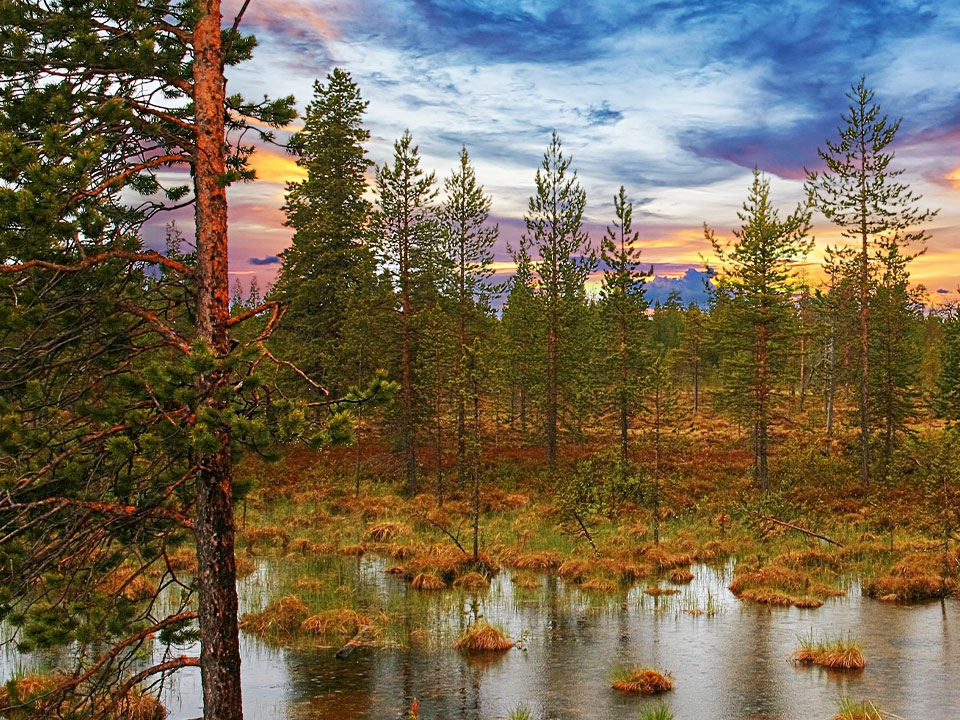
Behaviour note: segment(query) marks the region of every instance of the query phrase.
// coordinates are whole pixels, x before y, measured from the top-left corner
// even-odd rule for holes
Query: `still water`
[[[412,644],[403,649],[359,649],[346,661],[335,660],[333,649],[288,650],[272,648],[247,635],[242,638],[245,716],[248,720],[348,718],[386,720],[401,718],[416,696],[422,720],[472,720],[502,718],[522,704],[538,717],[558,720],[636,718],[638,711],[661,701],[623,695],[608,688],[611,666],[638,662],[673,673],[675,691],[662,696],[678,720],[827,720],[835,710],[838,697],[868,698],[894,715],[911,720],[960,720],[960,603],[954,600],[920,605],[888,604],[862,597],[858,585],[816,610],[771,609],[739,603],[726,588],[730,570],[694,565],[695,581],[678,595],[654,599],[636,588],[618,597],[594,598],[545,576],[540,590],[519,590],[512,585],[509,570],[494,578],[490,591],[476,595],[452,592],[433,595],[426,608],[439,640]],[[868,664],[864,671],[842,673],[793,666],[788,659],[801,634],[852,634],[861,641]],[[477,612],[515,638],[525,637],[524,648],[493,657],[465,657],[450,649],[457,634]],[[403,582],[385,574],[382,560],[371,557],[347,560],[359,583],[395,606],[409,600],[411,615],[424,612],[424,599]],[[200,716],[199,671],[183,672],[162,698],[175,720]],[[264,607],[271,593],[271,566],[265,562],[240,587],[243,611]]]

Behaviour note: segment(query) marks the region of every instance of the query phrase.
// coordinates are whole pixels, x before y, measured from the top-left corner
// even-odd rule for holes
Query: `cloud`
[[[248,262],[252,265],[257,266],[265,266],[279,264],[281,261],[279,257],[275,255],[268,255],[261,258],[254,257],[248,258]]]
[[[948,294],[951,292],[950,291],[943,288],[939,288],[936,292],[939,294]]]
[[[591,125],[603,125],[614,124],[623,118],[623,112],[611,109],[609,102],[604,101],[598,106],[589,106],[584,114]]]
[[[710,274],[704,270],[690,267],[679,277],[674,277],[663,275],[655,275],[658,268],[654,267],[655,277],[645,284],[645,295],[649,304],[665,303],[672,293],[678,293],[682,304],[686,305],[693,302],[704,307],[708,304],[708,294],[706,284]]]

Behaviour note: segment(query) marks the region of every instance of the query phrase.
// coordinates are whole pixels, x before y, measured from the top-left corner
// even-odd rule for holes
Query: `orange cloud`
[[[947,175],[946,174],[946,179],[950,181],[952,185],[955,189],[960,189],[960,168],[957,168]]]
[[[259,147],[250,158],[250,165],[256,172],[257,179],[265,182],[281,184],[304,180],[307,176],[306,171],[297,165],[294,157],[287,155],[281,155]]]

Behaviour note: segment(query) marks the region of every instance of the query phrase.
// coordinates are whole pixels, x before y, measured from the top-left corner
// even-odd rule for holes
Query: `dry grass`
[[[246,613],[240,619],[240,629],[259,636],[274,635],[288,635],[298,630],[309,614],[309,607],[295,595],[288,595],[268,604],[262,611],[255,613]]]
[[[525,590],[532,590],[541,588],[542,583],[541,579],[533,573],[517,573],[512,576],[512,582],[515,587]]]
[[[93,707],[108,708],[115,699],[98,693],[89,697],[72,700],[62,695],[52,696],[67,678],[54,675],[33,675],[23,677],[0,687],[0,715],[13,720],[41,717],[75,717],[77,710],[76,702],[92,702]],[[124,697],[117,699],[111,709],[97,716],[105,720],[164,720],[168,714],[166,709],[157,698],[137,688],[133,688]]]
[[[457,579],[454,583],[453,587],[469,591],[483,591],[489,589],[490,585],[489,580],[483,575],[477,572],[470,572],[465,575]]]
[[[675,595],[681,592],[675,588],[669,588],[652,586],[646,588],[644,591],[645,594],[656,597],[661,596]]]
[[[861,669],[865,667],[866,663],[860,644],[851,637],[823,638],[815,641],[811,630],[810,636],[800,638],[801,647],[792,654],[791,658],[794,663],[804,665],[816,665],[831,669],[842,670]]]
[[[916,601],[954,596],[960,594],[960,585],[957,578],[957,569],[960,558],[956,552],[946,554],[926,552],[909,554],[894,565],[886,575],[870,580],[864,584],[864,594],[886,601]]]
[[[560,566],[562,558],[559,553],[553,551],[530,552],[519,556],[512,561],[512,566],[521,570],[530,570],[543,571],[552,570]]]
[[[407,536],[411,534],[411,529],[405,524],[397,522],[381,522],[370,527],[367,534],[369,538],[376,542],[381,543],[389,542],[399,536]]]
[[[281,528],[270,526],[250,526],[241,531],[240,536],[249,546],[261,546],[286,547],[290,540],[289,534]]]
[[[365,544],[361,543],[357,543],[355,544],[350,544],[342,546],[337,550],[341,554],[351,556],[361,556],[367,552],[367,548]]]
[[[131,601],[138,601],[154,597],[157,592],[157,585],[149,580],[143,572],[138,572],[134,569],[127,566],[121,566],[106,575],[99,587],[109,595],[120,595]]]
[[[669,581],[675,584],[686,584],[691,582],[695,578],[692,572],[686,569],[675,569],[668,574]]]
[[[796,606],[802,608],[813,608],[821,606],[825,598],[845,595],[842,591],[816,580],[808,571],[785,566],[782,557],[757,569],[748,564],[734,570],[734,578],[728,587],[739,600],[778,607]]]
[[[615,581],[605,577],[593,577],[580,584],[580,589],[587,591],[604,593],[616,591],[619,586]]]
[[[831,720],[885,720],[886,716],[875,704],[868,700],[854,701],[847,698],[842,698],[838,704],[838,710]]]
[[[455,649],[468,653],[502,652],[511,649],[515,644],[507,638],[502,631],[485,621],[481,621],[468,626],[464,633],[460,636],[454,645]]]
[[[445,581],[437,575],[432,573],[425,573],[421,572],[412,578],[411,586],[418,591],[434,591],[443,590],[447,588]]]
[[[357,634],[361,628],[373,626],[371,620],[365,615],[349,609],[334,609],[321,612],[306,618],[300,625],[300,631],[309,634],[324,637],[350,638]]]
[[[654,695],[673,690],[673,681],[669,673],[661,673],[652,669],[638,666],[620,668],[614,671],[611,687],[617,691],[643,695]]]
[[[594,570],[596,564],[594,561],[575,558],[571,558],[562,563],[557,570],[557,574],[565,580],[578,583],[586,579],[587,575]]]

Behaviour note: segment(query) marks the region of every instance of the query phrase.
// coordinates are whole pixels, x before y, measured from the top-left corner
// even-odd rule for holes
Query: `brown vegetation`
[[[502,652],[512,648],[516,644],[511,641],[497,628],[484,621],[480,621],[470,625],[458,639],[454,646],[457,650],[468,653]]]
[[[611,687],[618,691],[643,695],[654,695],[673,690],[672,677],[668,674],[664,674],[645,667],[635,667],[633,668],[626,668],[616,671]]]

